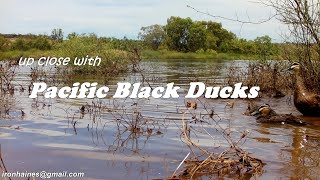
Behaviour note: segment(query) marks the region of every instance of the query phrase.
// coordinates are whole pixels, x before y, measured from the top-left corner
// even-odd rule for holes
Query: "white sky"
[[[259,21],[268,18],[272,13],[272,9],[248,0],[120,0],[29,0],[0,0],[0,33],[21,33],[50,34],[53,28],[62,28],[66,35],[71,32],[84,33],[94,32],[100,36],[105,36],[121,38],[125,36],[129,38],[136,38],[141,27],[153,24],[165,24],[167,19],[171,16],[190,17],[194,20],[210,20],[222,23],[223,27],[235,33],[239,37],[249,39],[253,39],[258,36],[269,35],[275,41],[282,41],[281,35],[285,28],[275,19],[263,24],[258,25],[246,24],[242,26],[239,23],[211,17],[198,13],[186,6],[189,5],[199,10],[207,12],[211,14],[232,18],[239,18],[247,21],[249,16],[251,21]]]

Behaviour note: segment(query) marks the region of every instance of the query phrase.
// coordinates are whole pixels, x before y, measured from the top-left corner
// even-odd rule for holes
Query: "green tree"
[[[206,42],[206,29],[198,23],[193,23],[190,28],[189,33],[187,40],[188,47],[188,51],[195,52],[200,49],[207,49],[206,45],[208,45],[204,42]]]
[[[163,26],[156,24],[155,25],[151,25],[146,27],[142,27],[141,30],[141,31],[138,36],[141,39],[150,47],[154,50],[158,50],[160,45],[162,44],[165,36],[165,32]]]
[[[165,26],[166,36],[165,36],[167,47],[171,50],[186,52],[190,52],[188,51],[194,52],[200,49],[208,50],[206,49],[218,50],[223,43],[230,42],[237,37],[232,33],[223,28],[221,24],[216,22],[208,21],[193,21],[189,18],[172,17],[167,20],[167,25]]]
[[[211,45],[214,46],[219,47],[221,46],[223,42],[228,42],[236,38],[236,36],[231,32],[230,32],[223,28],[222,27],[221,23],[219,23],[211,21],[202,21],[200,22],[206,29],[208,34],[206,35],[210,38],[208,39],[215,39],[215,45]],[[212,48],[213,47],[209,48],[212,49]]]
[[[256,45],[254,41],[248,41],[245,39],[240,38],[236,38],[229,41],[226,41],[221,44],[220,49],[223,52],[227,52],[241,54],[256,54]]]
[[[260,55],[265,61],[269,56],[274,54],[274,46],[270,37],[266,35],[266,36],[257,37],[254,41],[254,42],[256,46],[256,53]]]
[[[170,17],[167,21],[167,25],[165,26],[166,36],[166,40],[165,40],[168,47],[171,50],[186,52],[188,51],[188,42],[190,30],[190,28],[193,22],[192,22],[191,18],[186,18],[174,17]]]

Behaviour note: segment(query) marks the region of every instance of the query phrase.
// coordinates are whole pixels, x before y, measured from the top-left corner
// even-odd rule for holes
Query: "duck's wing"
[[[269,118],[269,122],[272,123],[281,123],[285,121],[285,120],[282,116],[276,115],[278,116],[272,116]]]
[[[314,106],[318,106],[320,109],[320,95],[316,94],[314,94],[310,99],[311,102],[310,103]]]
[[[259,116],[256,118],[256,122],[261,123],[273,123],[271,122],[270,121],[270,117],[267,117]]]
[[[278,114],[272,109],[271,108],[270,115],[271,116],[277,116]]]
[[[302,119],[297,117],[292,115],[293,114],[284,114],[286,115],[281,115],[279,116],[283,118],[280,118],[284,120],[282,121],[287,124],[300,125],[304,125],[307,123]]]

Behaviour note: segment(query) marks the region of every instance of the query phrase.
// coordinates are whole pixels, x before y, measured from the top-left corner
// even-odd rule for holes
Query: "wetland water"
[[[121,99],[115,100],[108,98],[99,100],[95,99],[45,99],[41,96],[37,99],[29,99],[27,90],[19,91],[21,85],[27,88],[30,83],[30,67],[17,67],[17,73],[13,82],[16,88],[13,95],[7,95],[1,106],[5,104],[10,104],[9,116],[1,114],[0,129],[0,139],[2,156],[9,172],[39,172],[43,171],[52,172],[66,171],[71,172],[84,172],[85,179],[144,179],[165,178],[172,174],[181,161],[190,151],[185,143],[181,141],[182,112],[186,112],[185,119],[192,119],[193,114],[205,114],[205,108],[213,109],[216,114],[215,118],[219,120],[219,125],[229,132],[231,137],[238,139],[242,132],[246,130],[250,131],[248,138],[239,145],[265,163],[264,172],[259,179],[283,179],[298,178],[317,179],[320,175],[320,119],[314,118],[305,118],[312,125],[304,126],[257,124],[254,117],[243,115],[247,107],[247,101],[239,99],[235,100],[233,108],[229,107],[230,99],[200,99],[204,104],[198,103],[198,108],[194,110],[186,110],[185,101],[183,94],[188,88],[189,82],[196,81],[219,84],[225,81],[228,67],[232,65],[240,69],[246,67],[247,61],[220,61],[167,60],[169,61],[154,61],[142,62],[141,67],[144,71],[144,78],[153,85],[159,86],[172,82],[181,87],[180,98],[176,99]],[[195,127],[204,126],[213,137],[208,137],[199,133],[197,141],[200,145],[209,148],[230,146],[214,128],[214,125],[202,125],[194,122]],[[295,108],[290,97],[278,98],[262,98],[259,103],[267,103],[278,112],[301,115]],[[125,73],[105,84],[114,92],[117,82],[141,82],[143,77],[138,73]],[[90,77],[90,81],[104,84],[104,80],[97,77]],[[137,121],[140,128],[134,130],[129,128]],[[89,81],[77,76],[76,81]],[[87,109],[82,112],[82,105]],[[250,174],[244,178],[249,180]],[[25,114],[22,117],[22,109]]]

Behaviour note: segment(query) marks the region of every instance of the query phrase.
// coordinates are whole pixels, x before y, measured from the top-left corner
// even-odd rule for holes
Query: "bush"
[[[235,66],[233,65],[229,67],[229,71],[226,80],[226,84],[232,85],[238,82],[243,82],[243,85],[250,87],[254,86],[259,85],[261,94],[262,93],[265,95],[275,95],[279,93],[283,94],[291,93],[293,86],[293,74],[289,73],[283,73],[283,70],[288,68],[289,64],[285,61],[269,61],[261,60],[249,62],[248,67],[244,69],[240,70]]]
[[[0,36],[0,51],[4,51],[8,49],[9,44],[9,40],[8,40],[2,36]]]
[[[50,50],[52,47],[50,42],[47,38],[43,37],[37,37],[36,39],[32,40],[32,44],[30,48],[32,48],[42,50]]]
[[[218,53],[218,52],[212,49],[208,49],[207,48],[206,53],[212,55],[217,55]]]
[[[205,52],[202,48],[198,50],[195,52],[198,54],[203,54]]]
[[[24,51],[30,48],[31,47],[28,47],[27,41],[25,39],[21,38],[17,38],[13,43],[11,47],[13,50],[19,50]]]
[[[41,36],[37,36],[39,37],[31,38],[17,38],[13,43],[11,47],[12,50],[17,50],[24,51],[32,49],[45,50],[49,50],[53,47],[48,39],[48,38]]]
[[[127,51],[114,49],[113,50],[112,45],[103,40],[91,35],[87,36],[83,35],[81,36],[75,37],[62,43],[58,45],[58,52],[59,56],[69,57],[73,59],[77,57],[80,58],[88,56],[93,57],[99,56],[101,59],[101,65],[97,66],[84,65],[78,66],[73,65],[68,67],[75,73],[80,73],[93,74],[91,73],[100,74],[105,74],[103,75],[113,76],[128,69],[128,66],[133,58],[134,58],[132,54]]]

